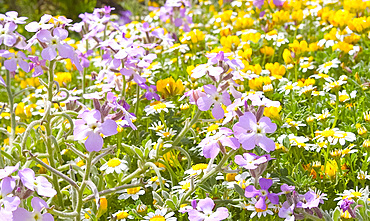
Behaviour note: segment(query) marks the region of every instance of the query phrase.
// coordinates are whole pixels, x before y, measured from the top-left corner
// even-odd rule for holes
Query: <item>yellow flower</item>
[[[252,33],[242,34],[241,38],[243,42],[246,42],[251,41],[255,43],[257,43],[261,38],[261,33],[257,32],[258,33]]]
[[[269,63],[268,63],[265,65],[265,69],[269,70],[271,74],[271,76],[275,77],[277,79],[281,79],[284,75],[286,72],[286,68],[282,65],[281,65],[277,62],[273,63],[275,64]]]
[[[182,82],[179,78],[175,83],[175,81],[172,77],[161,80],[158,80],[156,85],[157,89],[157,91],[161,93],[162,95],[162,97],[166,98],[170,96],[180,95],[183,93],[184,89],[184,87]]]
[[[298,56],[307,51],[308,51],[308,45],[306,41],[304,40],[300,42],[299,42],[296,40],[294,40],[292,44],[291,42],[289,45],[289,48]]]
[[[268,85],[271,84],[271,80],[269,76],[265,76],[265,77],[262,76],[260,77],[249,80],[249,86],[252,90],[259,91],[263,91],[263,87],[264,85]]]
[[[272,56],[274,54],[274,50],[273,48],[268,46],[264,46],[264,47],[260,49],[260,51],[261,53],[266,55],[267,56]]]
[[[292,63],[293,59],[291,55],[291,51],[287,50],[289,49],[284,49],[283,56],[284,62],[287,64]]]
[[[281,120],[281,118],[280,114],[279,114],[282,109],[282,106],[276,107],[271,106],[269,107],[265,107],[264,111],[264,115],[269,118],[275,120]]]
[[[335,176],[337,171],[338,171],[338,166],[335,160],[329,160],[326,165],[325,169],[324,171],[324,166],[321,166],[321,171],[322,171],[327,175],[330,177],[334,177]]]
[[[220,42],[223,47],[227,49],[232,50],[234,51],[239,45],[240,44],[240,40],[238,36],[226,36],[228,37],[223,36],[222,38],[221,36]]]
[[[64,84],[62,83],[66,84],[70,82],[71,82],[72,78],[72,76],[70,72],[58,72],[56,73],[56,77],[55,79],[59,84],[61,86]]]
[[[103,197],[99,199],[99,208],[97,213],[97,217],[101,217],[105,212],[107,212],[108,201],[107,200],[105,197]],[[96,203],[95,199],[94,200]]]

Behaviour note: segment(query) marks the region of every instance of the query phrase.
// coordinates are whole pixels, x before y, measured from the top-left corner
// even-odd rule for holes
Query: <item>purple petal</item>
[[[17,68],[17,63],[15,59],[9,59],[4,61],[4,65],[7,70],[11,71],[11,72],[16,70]]]
[[[22,70],[26,72],[29,72],[30,71],[30,67],[29,63],[23,60],[18,60],[18,63]]]
[[[261,189],[266,190],[267,190],[271,187],[273,183],[272,179],[260,178],[259,182]]]
[[[0,84],[4,86],[5,88],[7,86],[3,78],[0,76]]]
[[[210,198],[207,198],[200,200],[198,204],[199,208],[204,212],[206,213],[208,212],[212,212],[213,209],[215,205],[212,199]]]
[[[13,212],[13,221],[21,221],[30,220],[34,220],[33,213],[30,212],[23,208],[19,208],[14,211]]]
[[[262,136],[257,144],[259,146],[264,150],[267,152],[269,152],[275,150],[275,142],[271,139],[265,136]]]
[[[252,185],[250,185],[246,187],[245,190],[245,197],[250,198],[252,198],[260,194],[260,192]]]
[[[33,207],[34,211],[36,211],[40,212],[42,209],[43,208],[48,208],[48,207],[47,203],[43,200],[37,197],[33,197],[31,201],[32,209]]]
[[[210,144],[209,144],[203,147],[203,153],[204,157],[209,158],[215,158],[218,154],[220,150],[218,144],[216,143],[212,143]]]
[[[49,42],[52,38],[50,31],[46,30],[41,30],[37,33],[37,37],[41,42],[45,43]]]
[[[35,174],[33,170],[29,168],[24,168],[26,169],[19,170],[18,174],[24,186],[31,190],[34,190],[35,184],[34,185],[35,178]]]
[[[214,108],[212,110],[212,114],[215,119],[222,119],[224,116],[224,111],[221,105],[217,103],[215,103]]]
[[[115,121],[110,119],[107,119],[101,126],[100,132],[106,136],[111,136],[117,134],[118,130],[117,132],[117,125]]]
[[[273,193],[269,193],[267,196],[268,198],[271,202],[271,203],[275,204],[279,204],[279,198],[278,194]]]
[[[255,207],[262,210],[266,210],[267,206],[266,208],[265,197],[260,197],[256,204],[255,203]]]
[[[270,118],[266,117],[262,117],[259,122],[260,125],[264,127],[266,133],[274,133],[276,131],[277,127],[277,125],[276,124],[271,122]]]
[[[236,138],[232,137],[227,137],[225,138],[220,140],[220,142],[221,142],[223,146],[227,146],[230,147],[235,150],[239,148],[240,147],[240,143],[239,142]]]
[[[64,44],[58,44],[57,46],[59,53],[60,56],[64,58],[68,58],[73,59],[74,55],[74,53],[73,49],[70,45]]]
[[[213,94],[217,94],[217,90],[215,86],[210,84],[206,85],[203,86],[205,92],[208,94],[212,95]]]
[[[255,126],[257,121],[255,116],[254,114],[250,112],[246,112],[244,115],[239,118],[239,125],[245,129],[248,130],[253,130]]]
[[[5,177],[1,182],[1,195],[4,196],[10,193],[14,190],[15,186],[15,182],[13,178],[9,177]]]
[[[95,151],[100,151],[102,149],[103,143],[103,138],[98,134],[91,132],[88,137],[85,143],[86,150],[90,152]]]
[[[250,150],[254,149],[255,145],[256,135],[257,134],[251,133],[247,134],[240,134],[238,138],[240,143],[241,143],[243,148],[246,150]]]
[[[53,30],[53,34],[54,36],[58,36],[60,40],[63,40],[67,38],[68,36],[68,31],[64,29],[58,27]]]
[[[51,60],[55,59],[55,58],[57,55],[57,53],[54,47],[46,47],[48,48],[43,49],[41,53],[42,58],[47,60]]]
[[[211,106],[213,103],[211,99],[205,96],[204,97],[200,97],[197,101],[197,103],[196,101],[198,107],[201,111],[205,111],[209,110]]]

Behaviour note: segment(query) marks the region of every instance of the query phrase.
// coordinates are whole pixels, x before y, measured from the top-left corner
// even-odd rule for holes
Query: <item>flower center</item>
[[[129,215],[127,212],[123,211],[121,213],[120,211],[117,215],[117,219],[124,219],[128,217]]]
[[[127,189],[127,194],[133,195],[134,194],[138,193],[140,191],[141,187],[133,187],[135,188],[131,188]]]
[[[153,216],[151,219],[150,217],[150,221],[166,221],[165,217],[164,217],[160,215],[155,215],[157,216]]]
[[[107,164],[109,167],[116,167],[120,165],[121,163],[121,161],[117,158],[113,158],[109,160]]]

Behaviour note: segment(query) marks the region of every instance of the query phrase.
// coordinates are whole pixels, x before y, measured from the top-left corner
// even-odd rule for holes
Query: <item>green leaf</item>
[[[239,185],[235,184],[234,183],[234,187],[236,191],[240,196],[244,197],[245,192]]]

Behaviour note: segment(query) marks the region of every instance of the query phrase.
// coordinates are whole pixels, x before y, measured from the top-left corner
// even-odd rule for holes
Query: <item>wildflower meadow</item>
[[[102,220],[183,221],[258,220],[311,220],[315,221],[370,220],[370,141],[369,137],[370,117],[370,0],[169,0],[151,1],[136,1],[131,9],[117,13],[113,7],[107,6],[83,13],[74,21],[63,15],[44,14],[35,22],[13,10],[0,15],[0,221]]]

